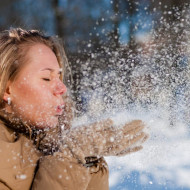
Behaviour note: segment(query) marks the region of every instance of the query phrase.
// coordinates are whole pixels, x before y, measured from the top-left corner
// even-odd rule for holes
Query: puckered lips
[[[63,104],[57,106],[56,109],[56,114],[57,116],[62,115],[64,106],[64,102]]]

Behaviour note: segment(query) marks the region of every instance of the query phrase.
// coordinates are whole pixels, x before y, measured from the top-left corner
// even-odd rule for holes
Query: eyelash
[[[50,81],[50,79],[48,78],[41,78],[45,81]]]

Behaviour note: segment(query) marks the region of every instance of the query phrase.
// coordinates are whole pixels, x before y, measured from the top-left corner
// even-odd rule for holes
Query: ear
[[[11,89],[10,91],[11,87],[11,83],[12,82],[8,81],[6,87],[3,97],[3,100],[7,102],[9,97],[11,96]]]

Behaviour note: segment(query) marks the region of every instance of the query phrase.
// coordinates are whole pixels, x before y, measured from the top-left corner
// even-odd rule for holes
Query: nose
[[[54,95],[64,95],[62,94],[66,93],[67,89],[65,85],[62,81],[59,81],[56,86],[54,91]]]

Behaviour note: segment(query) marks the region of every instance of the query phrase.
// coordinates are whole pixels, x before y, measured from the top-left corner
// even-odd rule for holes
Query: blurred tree
[[[55,32],[56,34],[64,39],[65,35],[64,31],[67,29],[65,29],[64,16],[64,12],[62,8],[60,6],[59,0],[52,0],[52,8],[54,12],[55,18]]]
[[[113,28],[112,36],[111,36],[113,40],[113,47],[118,48],[119,46],[119,24],[120,20],[118,19],[120,19],[119,14],[120,14],[119,10],[119,6],[120,4],[119,0],[113,0],[113,1],[112,5],[114,13],[113,20],[114,30]]]
[[[129,4],[127,12],[128,12],[129,15],[128,19],[129,17],[129,47],[131,50],[135,50],[136,46],[136,45],[135,37],[136,27],[134,19],[134,15],[135,17],[138,2],[133,0],[129,0],[128,2]]]
[[[0,14],[1,12],[0,21],[0,29],[3,30],[7,29],[12,25],[18,22],[18,16],[15,9],[15,1],[13,0],[9,0],[5,1],[0,1]]]

